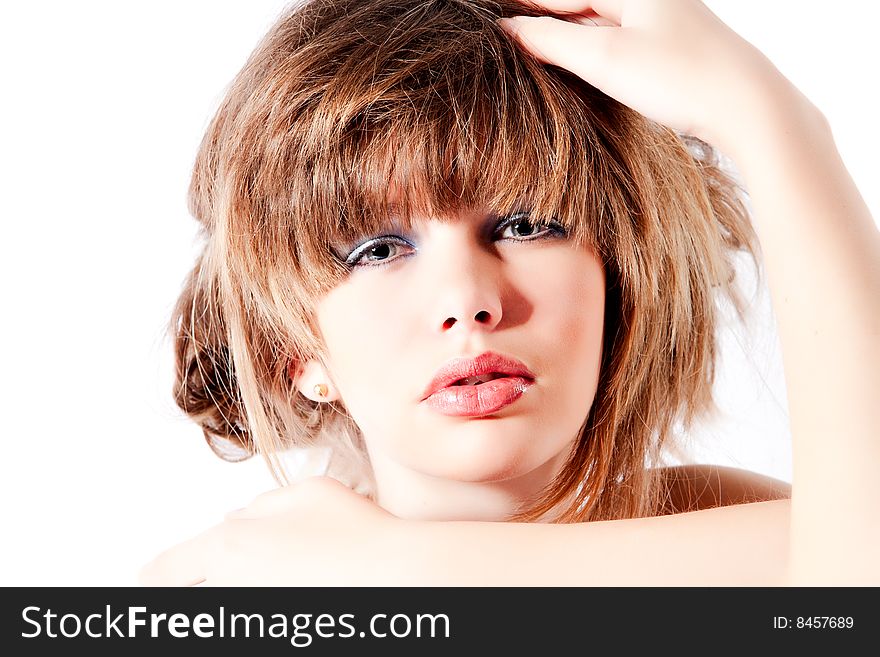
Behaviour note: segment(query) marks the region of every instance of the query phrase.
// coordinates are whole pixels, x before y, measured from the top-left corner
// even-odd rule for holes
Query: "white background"
[[[2,454],[0,477],[3,504],[0,579],[2,585],[128,585],[136,583],[136,570],[157,552],[208,527],[273,484],[261,461],[229,465],[212,456],[198,428],[180,415],[170,401],[171,346],[162,334],[180,285],[196,254],[195,222],[188,217],[184,200],[191,166],[201,136],[224,89],[285,3],[280,1],[199,2],[84,2],[4,3],[0,13],[0,66],[2,70],[0,185],[2,296]],[[715,0],[708,4],[729,24],[764,51],[828,116],[846,163],[877,218],[880,214],[876,156],[880,142],[876,125],[879,5],[853,0],[831,4],[806,0],[768,3]],[[727,330],[718,393],[722,416],[693,438],[697,460],[731,464],[790,480],[791,468],[781,364],[765,300],[758,299],[750,334]]]

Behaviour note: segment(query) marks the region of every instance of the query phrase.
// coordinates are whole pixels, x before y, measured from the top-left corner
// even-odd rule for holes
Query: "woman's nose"
[[[446,257],[441,257],[434,271],[433,298],[429,315],[433,331],[444,333],[452,332],[493,331],[502,318],[501,289],[501,271],[497,257],[486,246],[460,239],[449,241]]]

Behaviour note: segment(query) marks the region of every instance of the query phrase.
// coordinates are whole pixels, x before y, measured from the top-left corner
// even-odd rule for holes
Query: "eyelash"
[[[531,221],[528,213],[522,212],[502,218],[498,225],[493,230],[493,236],[497,235],[505,229],[526,219],[535,229],[544,225],[544,229],[535,235],[527,236],[520,239],[513,239],[517,242],[526,242],[565,236],[567,231],[557,222],[552,220],[538,221]],[[374,264],[361,264],[362,260],[369,250],[386,244],[403,245],[414,248],[411,244],[401,238],[394,236],[382,236],[367,241],[355,248],[345,260],[345,264],[350,268],[365,267],[382,267],[406,256],[399,256],[384,260]]]

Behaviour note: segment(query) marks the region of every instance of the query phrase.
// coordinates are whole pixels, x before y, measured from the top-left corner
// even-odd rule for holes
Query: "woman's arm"
[[[652,518],[569,524],[410,521],[398,519],[335,480],[319,477],[263,494],[244,510],[230,514],[222,523],[160,555],[140,572],[141,582],[152,585],[187,585],[205,583],[212,585],[367,586],[742,585],[767,586],[783,584],[788,554],[789,500],[744,504]]]
[[[824,117],[756,50],[732,32],[696,0],[661,2],[654,0],[560,0],[538,4],[557,9],[601,14],[597,21],[612,27],[575,24],[546,18],[518,19],[508,26],[538,58],[565,67],[649,117],[706,139],[734,158],[753,203],[755,225],[761,244],[782,347],[793,441],[793,475],[789,582],[799,584],[880,584],[880,561],[875,556],[880,539],[880,435],[880,237],[868,210],[843,165]]]
[[[787,389],[793,447],[793,485],[791,515],[791,582],[801,584],[880,584],[880,561],[877,557],[880,540],[880,393],[880,238],[871,216],[841,160],[828,125],[819,113],[780,79],[778,86],[759,101],[765,120],[732,136],[726,147],[739,166],[754,206],[755,223],[766,261],[767,277],[779,330]]]
[[[639,519],[567,524],[456,522],[426,522],[402,527],[409,563],[404,567],[412,568],[410,582],[425,585],[495,586],[773,586],[785,584],[788,543],[789,500],[737,505],[688,513]]]

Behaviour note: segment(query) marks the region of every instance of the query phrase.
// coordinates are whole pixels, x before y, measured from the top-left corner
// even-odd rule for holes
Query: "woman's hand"
[[[144,584],[162,586],[206,584],[211,586],[232,585],[280,585],[303,586],[404,584],[400,577],[407,574],[404,555],[395,554],[399,543],[392,539],[404,522],[332,478],[313,477],[296,484],[261,494],[246,508],[228,514],[224,521],[192,539],[167,550],[142,569],[139,580]]]
[[[500,20],[499,24],[515,36],[522,46],[541,61],[565,68],[612,97],[651,119],[677,130],[699,137],[726,151],[737,139],[736,128],[760,119],[762,106],[781,89],[790,94],[793,89],[767,58],[729,28],[698,0],[545,0],[530,3],[554,12],[573,12],[572,22],[548,17],[518,17]]]

